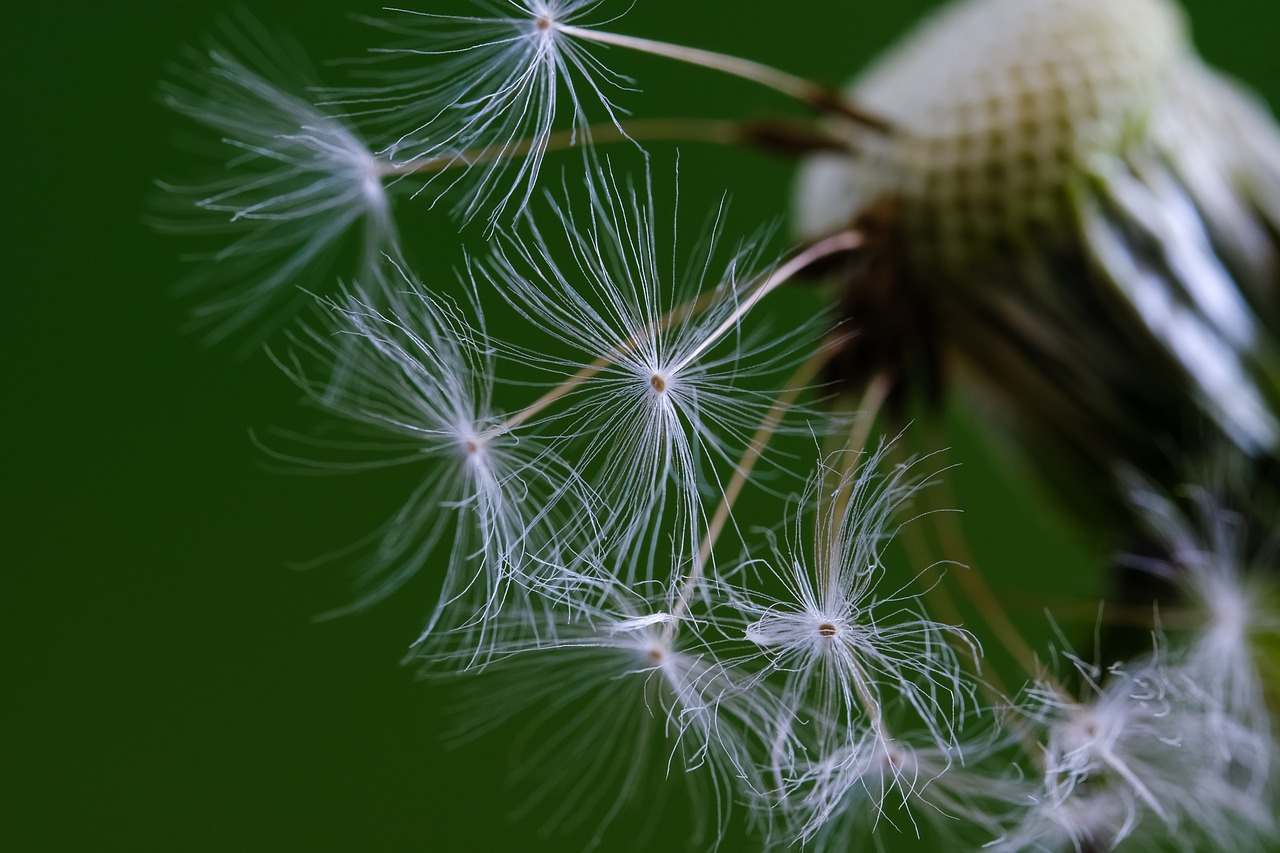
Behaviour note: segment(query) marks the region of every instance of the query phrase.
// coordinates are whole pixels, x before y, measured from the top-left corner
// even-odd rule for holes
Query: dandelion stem
[[[858,702],[868,717],[869,724],[880,738],[882,742],[887,744],[892,739],[884,726],[882,710],[876,696],[871,693],[867,686],[870,682],[870,678],[861,664],[856,658],[851,658],[849,663],[853,676],[852,680]]]
[[[978,659],[971,654],[971,648],[957,635],[947,632],[947,639],[957,653],[960,661],[995,706],[1007,704],[1009,700],[1008,688],[998,673],[989,667],[984,668]],[[941,585],[936,583],[923,584],[923,593],[930,612],[936,614],[947,624],[960,627],[964,624],[963,614]],[[939,563],[926,540],[922,528],[915,524],[906,526],[902,540],[904,550],[912,565],[935,566]]]
[[[700,581],[714,545],[731,515],[732,509],[756,464],[785,414],[790,410],[799,394],[829,361],[843,349],[848,340],[848,335],[832,335],[825,339],[810,358],[806,360],[788,381],[787,388],[775,401],[755,432],[725,489],[723,497],[712,517],[693,566],[684,582],[680,596],[673,608],[671,626],[678,626],[693,590]]]
[[[757,62],[715,52],[648,39],[570,26],[560,26],[559,31],[570,37],[626,48],[715,70],[757,83],[789,96],[824,113],[835,114],[880,133],[891,132],[891,126],[887,120],[848,103],[836,92],[828,87]]]
[[[458,167],[465,167],[524,156],[535,150],[554,151],[607,143],[647,140],[704,142],[729,146],[741,144],[750,139],[750,126],[738,121],[686,118],[647,119],[620,124],[604,123],[580,129],[558,131],[550,134],[543,141],[532,137],[515,142],[485,146],[448,155],[399,163],[386,161],[379,164],[381,177],[398,177],[439,172]]]
[[[993,707],[1005,707],[1012,703],[1007,685],[994,668],[982,665],[983,660],[971,654],[972,649],[955,634],[947,631],[947,640],[955,651],[961,664],[974,678],[974,682],[990,701]],[[947,624],[959,627],[964,624],[964,618],[956,604],[939,583],[924,584],[924,595],[930,611],[937,614]],[[917,565],[937,565],[922,527],[910,524],[904,532],[903,546],[911,562]],[[1033,730],[1025,728],[1016,734],[1020,747],[1028,758],[1039,761],[1043,755],[1043,749]],[[900,463],[906,460],[901,456],[905,451],[895,446],[894,450]]]
[[[680,361],[669,369],[673,373],[678,373],[738,325],[742,319],[764,298],[799,272],[817,261],[834,254],[859,248],[864,244],[865,238],[861,230],[849,229],[813,243],[781,266],[744,299],[741,305],[720,324],[714,331],[709,334]]]
[[[1007,707],[1011,701],[1007,685],[993,666],[982,666],[985,659],[972,655],[972,647],[964,643],[960,636],[947,631],[946,636],[962,666],[974,677],[974,682],[990,701],[993,707]],[[939,583],[924,584],[924,595],[930,611],[939,615],[945,623],[958,627],[964,625],[964,618],[956,604]],[[938,564],[931,550],[923,528],[917,525],[908,525],[904,532],[903,546],[912,564],[931,566]],[[1018,733],[1018,741],[1025,755],[1033,760],[1039,760],[1043,754],[1043,748],[1032,730],[1026,729]],[[904,449],[894,445],[893,450],[900,464],[906,461]]]
[[[851,431],[845,449],[847,456],[845,464],[845,473],[852,474],[852,466],[856,465],[858,458],[865,451],[872,427],[893,387],[894,379],[889,374],[882,372],[876,375],[869,384],[858,406],[858,411],[865,414]]]
[[[581,368],[562,383],[510,417],[494,429],[494,434],[504,434],[513,430],[569,393],[610,365],[654,330],[646,329],[641,333],[626,341],[611,353],[599,357]],[[701,311],[716,297],[716,293],[705,293],[676,307],[656,324],[658,328],[665,328],[680,318],[694,315]]]
[[[1168,813],[1151,791],[1149,787],[1143,783],[1140,777],[1110,748],[1105,748],[1099,753],[1103,761],[1129,785],[1143,802],[1166,823],[1170,820]]]
[[[1056,618],[1075,621],[1129,627],[1149,631],[1159,627],[1167,631],[1189,631],[1203,625],[1203,616],[1192,609],[1163,606],[1157,610],[1151,606],[1127,605],[1108,601],[1100,615],[1096,600],[1088,601],[1065,598],[1047,598],[1043,600],[1035,600],[1035,608],[1042,612],[1047,606]],[[1024,609],[1024,602],[1019,601],[1017,609]]]
[[[537,400],[514,414],[496,428],[495,432],[503,434],[513,430],[597,374],[614,361],[611,357],[603,356],[580,369],[565,381],[549,391]]]
[[[926,514],[946,552],[965,568],[947,574],[956,580],[964,594],[975,607],[1007,651],[1031,678],[1043,680],[1046,676],[1034,651],[1023,637],[977,566],[963,531],[950,512],[937,511]],[[937,499],[947,505],[955,505],[948,483],[945,479],[938,486]]]
[[[855,469],[862,459],[873,426],[893,386],[893,378],[885,373],[878,373],[870,382],[855,409],[862,415],[850,432],[844,448],[844,456],[835,481],[827,492],[829,496],[826,531],[829,538],[824,555],[819,555],[815,562],[815,572],[818,583],[824,588],[828,588],[834,577],[831,555],[839,552],[839,540],[841,533],[841,520],[847,510],[855,483]]]
[[[839,470],[839,479],[834,493],[835,507],[833,518],[839,518],[843,516],[855,479],[855,470],[861,462],[869,440],[871,431],[893,387],[894,380],[889,374],[882,372],[876,374],[868,384],[861,399],[857,404],[856,411],[862,414],[850,432],[843,449],[843,457]]]

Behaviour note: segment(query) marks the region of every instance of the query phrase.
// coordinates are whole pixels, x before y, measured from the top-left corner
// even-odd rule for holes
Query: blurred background
[[[156,178],[199,175],[198,162],[179,145],[185,124],[158,104],[156,89],[183,47],[199,43],[234,6],[227,0],[110,3],[11,3],[0,14],[3,44],[9,310],[3,335],[4,535],[0,632],[5,687],[0,849],[16,851],[390,850],[580,850],[594,821],[543,838],[537,817],[517,815],[524,794],[510,783],[518,725],[451,748],[458,692],[399,664],[430,605],[430,579],[361,614],[322,623],[312,617],[351,600],[350,580],[339,563],[303,573],[287,567],[357,540],[393,512],[414,480],[412,470],[319,479],[273,473],[249,431],[302,424],[296,389],[260,354],[239,358],[227,347],[209,349],[184,328],[191,305],[174,297],[183,247],[146,225]],[[917,0],[798,0],[780,5],[724,0],[640,0],[615,30],[739,54],[815,79],[840,82],[856,71],[934,3]],[[961,400],[952,416],[957,494],[979,561],[1012,589],[1010,607],[1029,626],[1043,625],[1043,594],[1083,602],[1095,584],[1098,558],[1041,510],[1035,493],[991,457]],[[744,233],[786,215],[793,166],[761,156],[686,146],[681,153],[681,193],[693,225],[726,189],[734,198],[730,225]],[[1280,104],[1280,9],[1273,0],[1187,3],[1202,53]],[[641,116],[690,115],[742,117],[787,113],[791,106],[744,83],[642,57],[620,56],[616,64],[644,90],[624,100]],[[317,61],[359,54],[379,37],[350,16],[376,9],[342,0],[255,0],[244,5],[270,29],[291,33]],[[451,276],[468,241],[441,212],[413,211],[405,241],[423,281]],[[678,805],[659,811],[640,798],[602,849],[682,848],[689,824]],[[722,850],[758,848],[735,829]],[[463,5],[420,1],[413,8],[458,11]]]

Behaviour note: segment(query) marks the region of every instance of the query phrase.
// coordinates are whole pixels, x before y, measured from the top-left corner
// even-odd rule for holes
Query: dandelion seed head
[[[1071,479],[1081,495],[1113,487],[1115,459],[1138,461],[1152,471],[1161,463],[1142,436],[1159,433],[1189,451],[1224,437],[1250,457],[1273,457],[1280,446],[1280,422],[1265,387],[1275,336],[1270,310],[1280,222],[1280,134],[1265,107],[1197,58],[1181,8],[1171,0],[955,0],[887,53],[848,87],[848,97],[892,121],[896,133],[875,137],[832,121],[831,132],[846,134],[850,151],[816,154],[800,172],[794,203],[799,232],[810,239],[859,223],[888,222],[902,293],[918,287],[958,306],[946,330],[918,317],[937,347],[976,369],[973,374],[1004,410],[999,428],[1012,428],[1050,479]],[[915,311],[911,304],[881,304],[861,297],[860,280],[847,281],[853,323],[870,327],[885,311]],[[1108,402],[1118,396],[1134,401],[1120,420]],[[1012,358],[1027,371],[1013,384]],[[1087,523],[1118,517],[1102,508]],[[1089,513],[1099,502],[1079,500],[1080,513]]]
[[[1187,50],[1180,12],[1165,0],[964,0],[946,6],[850,85],[848,98],[890,119],[897,132],[887,140],[857,139],[860,149],[871,152],[856,158],[821,157],[804,169],[798,185],[797,210],[802,234],[833,232],[876,197],[888,193],[905,199],[911,250],[916,259],[962,265],[987,251],[998,237],[1022,234],[1035,223],[1061,227],[1067,215],[1063,200],[1074,173],[1099,152],[1117,153],[1148,119],[1167,82],[1174,61]]]

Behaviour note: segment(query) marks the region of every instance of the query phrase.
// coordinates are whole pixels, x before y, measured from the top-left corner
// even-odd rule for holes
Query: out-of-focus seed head
[[[917,259],[959,265],[1029,233],[1056,228],[1067,217],[1072,184],[1080,168],[1097,154],[1117,155],[1147,128],[1176,61],[1189,51],[1181,13],[1165,0],[968,0],[948,7],[853,82],[848,91],[850,100],[892,121],[894,132],[880,139],[858,135],[859,158],[827,156],[813,160],[801,175],[797,203],[800,231],[811,236],[837,229],[883,194],[902,198],[911,254]]]

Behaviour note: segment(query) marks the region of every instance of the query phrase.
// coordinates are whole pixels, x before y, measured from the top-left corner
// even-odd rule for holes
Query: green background
[[[411,483],[411,471],[318,480],[271,473],[248,431],[298,422],[296,390],[264,359],[208,349],[183,330],[186,308],[171,292],[183,270],[175,243],[144,225],[156,177],[188,174],[191,161],[174,144],[180,122],[156,103],[155,89],[181,48],[212,30],[230,2],[7,3],[0,14],[5,88],[6,313],[3,334],[4,537],[0,632],[4,693],[0,850],[578,850],[587,839],[581,830],[539,840],[536,821],[509,818],[522,795],[508,785],[510,730],[449,750],[451,689],[418,679],[398,663],[430,603],[428,583],[360,615],[316,624],[311,616],[349,600],[348,580],[338,568],[296,573],[286,565],[353,541],[389,515]],[[932,3],[829,0],[750,5],[739,0],[640,0],[617,29],[740,54],[818,79],[842,81]],[[989,571],[1019,576],[1028,602],[1039,580],[1061,591],[1061,575],[1081,576],[1081,564],[1040,518],[1026,519],[1022,494],[990,467],[963,431],[955,440],[965,518]],[[1272,0],[1190,3],[1199,43],[1207,56],[1280,102],[1280,10]],[[733,222],[745,229],[785,213],[791,167],[784,162],[690,147],[682,160],[682,191],[691,204],[710,205],[723,188],[734,193]],[[640,115],[754,115],[788,108],[745,84],[640,58],[619,62],[646,90],[631,99]],[[245,4],[270,27],[288,30],[318,59],[356,54],[376,38],[346,14],[371,9],[333,0],[273,0]],[[406,238],[422,277],[445,276],[460,259],[454,229],[443,216],[423,216]],[[659,848],[686,831],[676,809],[641,844]],[[616,832],[605,848],[635,846]],[[735,834],[724,849],[753,849]]]

